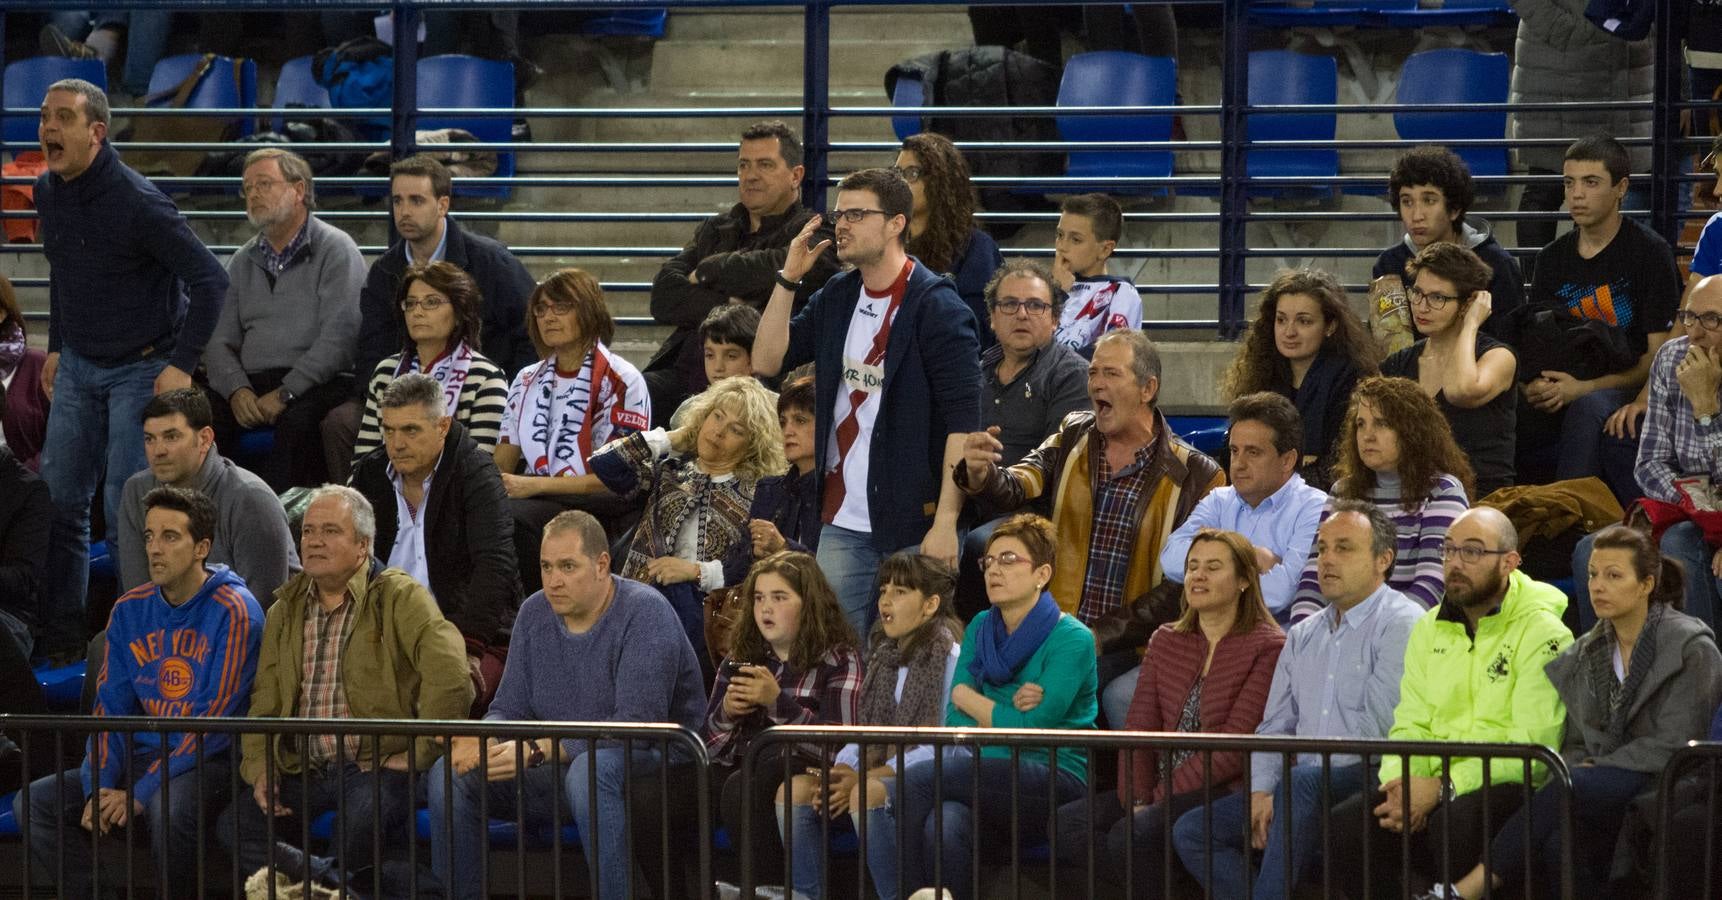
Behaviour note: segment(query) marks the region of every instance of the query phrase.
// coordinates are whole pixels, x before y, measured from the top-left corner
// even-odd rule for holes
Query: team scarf
[[[607,352],[600,352],[602,345],[593,345],[573,380],[559,385],[556,355],[527,370],[523,387],[520,432],[523,453],[534,474],[549,475],[585,475],[593,446],[595,429],[604,422],[599,416],[605,407],[613,407],[609,413],[606,440],[646,429],[649,424],[642,413],[626,408],[626,385],[621,375],[611,367]]]
[[[454,416],[459,405],[460,394],[468,377],[474,353],[465,341],[460,341],[451,351],[447,350],[428,364],[428,374],[443,388],[445,414]],[[414,348],[402,352],[394,377],[421,371],[421,364]]]

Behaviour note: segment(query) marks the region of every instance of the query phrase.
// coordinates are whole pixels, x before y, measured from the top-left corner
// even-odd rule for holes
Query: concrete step
[[[963,6],[866,6],[836,8],[831,13],[832,36],[842,40],[895,41],[908,31],[945,35],[961,43],[973,43],[972,31]],[[801,40],[804,35],[804,18],[798,10],[773,7],[739,8],[673,10],[668,19],[664,43],[692,40],[747,39]]]
[[[650,83],[659,90],[674,86],[699,87],[713,84],[721,71],[722,83],[748,85],[801,83],[803,67],[803,43],[798,40],[722,39],[718,40],[666,42],[655,49]],[[834,37],[829,48],[830,85],[882,86],[887,68],[903,59],[972,43],[972,37],[966,33],[959,38],[916,30],[887,43],[871,41],[849,41]]]

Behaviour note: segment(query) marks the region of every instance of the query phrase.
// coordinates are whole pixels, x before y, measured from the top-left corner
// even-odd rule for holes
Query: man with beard
[[[1399,701],[1388,737],[1393,740],[1534,743],[1558,749],[1563,733],[1566,711],[1543,668],[1574,639],[1560,618],[1567,601],[1559,589],[1534,581],[1520,571],[1516,529],[1499,510],[1479,506],[1455,519],[1442,546],[1446,586],[1443,601],[1414,624],[1406,647]],[[1401,896],[1401,841],[1409,837],[1413,895],[1447,872],[1463,873],[1481,862],[1491,831],[1486,822],[1502,823],[1526,798],[1525,765],[1518,759],[1491,760],[1485,792],[1483,760],[1475,758],[1410,757],[1408,769],[1403,758],[1388,756],[1381,761],[1378,788],[1341,803],[1331,814],[1336,857],[1331,871],[1348,880],[1348,896]],[[1370,881],[1363,884],[1364,854],[1368,855]],[[1539,783],[1548,773],[1534,766],[1533,775]],[[1358,806],[1368,803],[1369,816]]]
[[[352,237],[310,215],[316,206],[311,168],[301,156],[277,148],[264,148],[247,155],[242,186],[248,221],[261,232],[239,248],[227,265],[230,284],[226,302],[204,355],[217,444],[234,449],[241,430],[274,426],[276,433],[271,455],[256,467],[273,490],[322,484],[328,477],[321,446],[320,423],[326,413],[355,392],[352,370],[360,321],[358,297],[364,278],[364,262]]]
[[[900,174],[882,168],[852,172],[839,183],[833,212],[837,259],[854,268],[831,278],[790,321],[794,297],[832,241],[817,237],[823,217],[813,216],[791,242],[777,284],[763,312],[753,348],[754,370],[768,376],[815,361],[819,373],[815,411],[822,522],[817,557],[857,634],[867,634],[876,612],[874,585],[878,565],[890,554],[913,547],[955,566],[959,554],[957,523],[963,496],[947,476],[962,460],[965,435],[978,427],[980,400],[979,346],[974,317],[951,283],[908,255],[905,246],[913,193]]]

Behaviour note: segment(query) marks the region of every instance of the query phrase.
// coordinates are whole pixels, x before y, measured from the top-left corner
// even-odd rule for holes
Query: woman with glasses
[[[1566,729],[1560,752],[1570,766],[1573,820],[1572,897],[1611,896],[1611,876],[1631,874],[1630,854],[1616,855],[1616,842],[1628,810],[1642,793],[1652,790],[1675,748],[1704,737],[1722,693],[1722,658],[1709,625],[1681,611],[1683,587],[1679,563],[1662,556],[1649,534],[1617,524],[1597,534],[1586,574],[1597,624],[1545,666],[1545,672],[1566,708]],[[1525,882],[1559,889],[1563,875],[1561,828],[1563,786],[1548,785],[1498,827],[1493,840],[1489,872],[1479,865],[1450,885],[1438,885],[1426,898],[1479,898]],[[1527,836],[1533,869],[1526,871]]]
[[[905,138],[893,169],[908,182],[914,199],[908,229],[907,251],[936,273],[952,275],[961,297],[974,313],[983,352],[992,344],[992,335],[980,325],[988,321],[984,296],[986,284],[1004,260],[994,239],[975,225],[976,204],[967,163],[959,150],[946,137],[929,131]]]
[[[1381,374],[1411,379],[1435,402],[1451,426],[1453,436],[1473,467],[1477,497],[1514,483],[1517,359],[1513,349],[1480,330],[1491,314],[1492,298],[1488,288],[1494,271],[1471,250],[1446,242],[1434,242],[1406,262],[1407,296],[1411,315],[1421,339],[1383,360]]]
[[[1346,301],[1345,290],[1334,276],[1320,269],[1282,270],[1263,292],[1258,314],[1244,338],[1222,382],[1222,396],[1227,402],[1258,391],[1273,391],[1291,399],[1302,417],[1304,457],[1298,470],[1307,482],[1326,491],[1331,483],[1331,467],[1338,450],[1338,440],[1352,391],[1359,379],[1377,374],[1378,348]]]
[[[1445,586],[1442,545],[1450,524],[1469,507],[1473,474],[1463,451],[1458,447],[1446,418],[1416,382],[1401,378],[1376,375],[1359,382],[1352,394],[1348,415],[1341,434],[1331,496],[1374,503],[1395,522],[1398,535],[1394,565],[1386,583],[1429,609],[1441,604]],[[1317,575],[1317,559],[1312,555],[1302,574],[1289,617],[1294,622],[1325,608]]]
[[[382,445],[379,417],[379,397],[392,381],[403,374],[425,373],[443,387],[446,411],[464,426],[475,442],[489,451],[495,448],[508,394],[508,381],[500,368],[479,352],[483,300],[476,282],[455,264],[440,261],[411,267],[403,273],[395,306],[397,326],[405,337],[404,349],[380,362],[371,374],[366,393],[366,402],[353,457],[354,462]]]
[[[1034,514],[1018,514],[1000,525],[991,536],[981,562],[991,607],[974,618],[964,634],[944,725],[969,729],[1012,728],[1092,730],[1098,710],[1095,640],[1092,631],[1065,612],[1046,589],[1052,578],[1057,539],[1051,522]],[[1080,797],[1087,779],[1087,752],[1081,749],[1018,748],[994,745],[980,748],[943,747],[940,756],[906,766],[899,809],[909,835],[900,848],[901,879],[908,894],[934,883],[935,857],[944,885],[960,900],[977,896],[971,877],[971,860],[977,846],[985,858],[1009,859],[1012,844],[1030,846],[1046,838],[1046,826],[1055,807]],[[935,797],[943,799],[938,816],[934,810]]]
[[[571,476],[587,474],[590,454],[610,441],[648,429],[651,416],[650,399],[642,373],[608,346],[616,329],[597,279],[582,269],[566,267],[538,284],[528,300],[527,331],[542,360],[519,371],[510,387],[494,457],[509,496],[524,590],[529,594],[540,588],[539,546],[543,525],[565,508],[585,508],[599,517],[613,537],[620,532],[626,504],[613,497],[583,497]]]

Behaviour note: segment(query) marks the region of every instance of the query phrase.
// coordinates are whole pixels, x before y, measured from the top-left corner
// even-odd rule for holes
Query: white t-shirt
[[[871,523],[867,495],[871,437],[882,399],[885,362],[883,355],[875,366],[865,362],[885,321],[885,314],[891,303],[890,293],[875,294],[864,287],[849,324],[843,352],[843,368],[833,412],[831,447],[838,448],[837,427],[851,414],[851,393],[858,390],[865,393],[856,415],[858,432],[842,462],[842,475],[845,488],[844,500],[833,519],[833,524],[850,530],[871,533]],[[834,453],[826,472],[836,470],[839,461]]]
[[[1140,328],[1142,320],[1142,300],[1131,281],[1102,275],[1089,278],[1076,278],[1066,301],[1054,339],[1076,350],[1091,346],[1107,331],[1123,328]]]
[[[500,442],[521,448],[527,474],[541,476],[586,475],[588,456],[606,443],[649,427],[650,402],[644,378],[634,366],[599,343],[588,355],[576,374],[570,376],[557,368],[554,357],[523,369],[511,385],[499,437]]]

